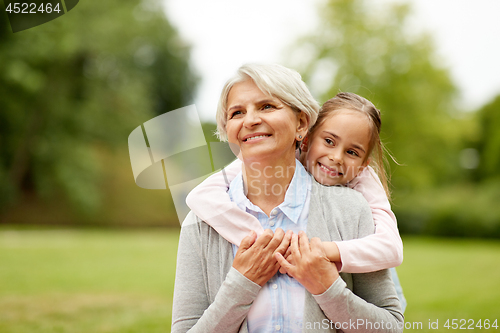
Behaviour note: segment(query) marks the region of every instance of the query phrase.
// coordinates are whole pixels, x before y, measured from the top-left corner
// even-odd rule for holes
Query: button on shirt
[[[248,318],[248,328],[250,333],[265,332],[302,332],[302,321],[304,309],[305,291],[304,287],[294,279],[278,272],[263,286],[249,311]],[[239,208],[256,217],[265,229],[271,229],[274,233],[278,227],[285,231],[290,230],[297,234],[301,230],[306,231],[311,188],[311,178],[302,165],[296,159],[296,167],[294,175],[285,195],[284,202],[272,210],[269,217],[257,206],[251,203],[244,193],[243,180],[241,173],[231,182],[228,193],[232,201],[236,203]],[[233,251],[235,255],[238,247],[233,245]]]

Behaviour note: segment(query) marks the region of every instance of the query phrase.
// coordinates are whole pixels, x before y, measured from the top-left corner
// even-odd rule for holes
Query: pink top
[[[370,272],[398,266],[403,262],[403,245],[398,231],[396,219],[379,178],[371,167],[366,167],[348,186],[360,192],[365,198],[370,206],[376,227],[375,234],[359,239],[335,242],[339,249],[342,265],[341,272],[356,273]],[[243,238],[247,236],[252,229],[259,235],[264,231],[258,220],[253,216],[239,209],[236,204],[231,201],[227,193],[230,183],[241,170],[241,161],[237,159],[222,171],[211,176],[190,192],[186,199],[186,203],[195,214],[211,226],[223,237],[230,242],[238,246]]]

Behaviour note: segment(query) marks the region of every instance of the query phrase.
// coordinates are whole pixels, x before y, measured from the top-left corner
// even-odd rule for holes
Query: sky
[[[178,30],[181,36],[192,48],[192,63],[201,79],[194,101],[202,120],[215,120],[215,111],[219,95],[225,81],[232,76],[240,65],[249,62],[282,63],[285,50],[299,37],[314,29],[318,23],[316,7],[323,0],[254,0],[250,1],[234,0],[165,0],[165,11],[170,21]],[[473,110],[488,102],[500,92],[500,21],[497,16],[500,11],[500,0],[494,0],[462,0],[407,0],[413,7],[412,27],[417,31],[427,31],[432,33],[435,41],[437,53],[445,66],[449,67],[453,79],[462,93],[461,101],[463,108]],[[401,0],[370,0],[382,6],[388,3]]]

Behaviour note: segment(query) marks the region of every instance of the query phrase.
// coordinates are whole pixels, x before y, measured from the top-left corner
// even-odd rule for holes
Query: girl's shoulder
[[[381,182],[377,174],[374,169],[370,166],[368,166],[362,170],[348,185],[348,187],[353,188],[355,188],[360,185],[364,186],[366,184],[375,184],[381,186],[379,187],[383,187]]]

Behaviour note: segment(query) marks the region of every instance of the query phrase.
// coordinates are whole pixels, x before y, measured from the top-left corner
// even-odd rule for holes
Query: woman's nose
[[[244,121],[244,125],[247,127],[250,127],[261,123],[262,121],[258,112],[251,110],[249,110],[245,115]]]

